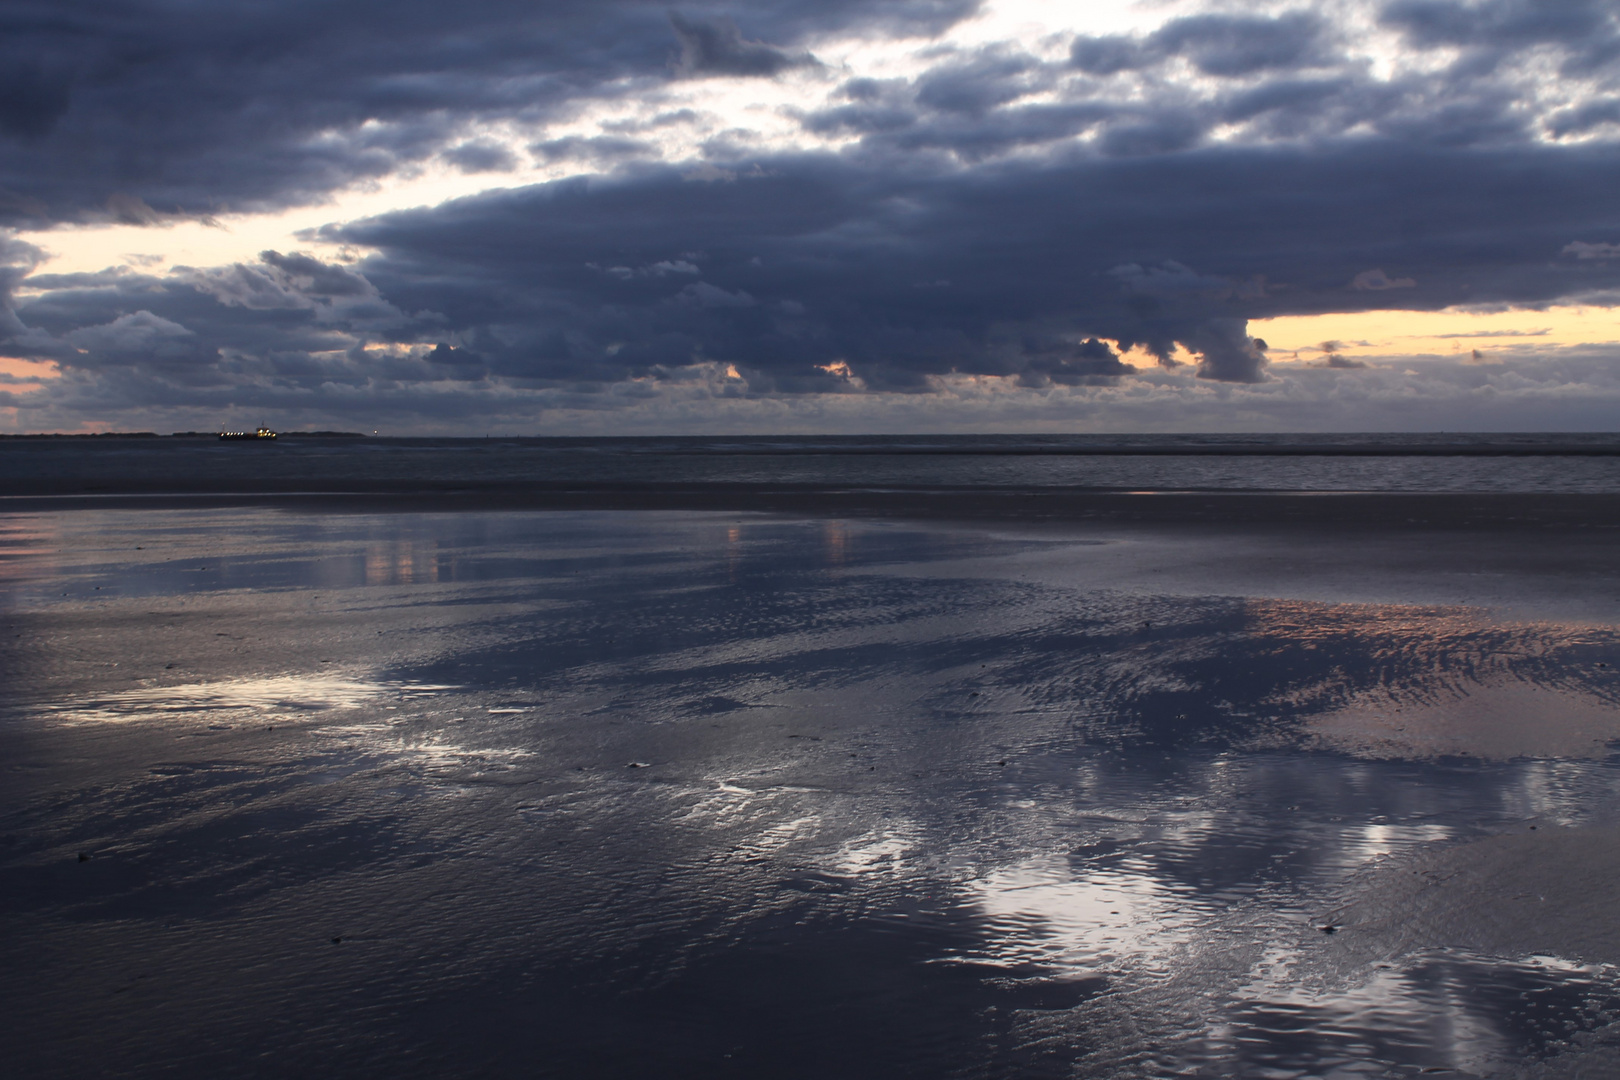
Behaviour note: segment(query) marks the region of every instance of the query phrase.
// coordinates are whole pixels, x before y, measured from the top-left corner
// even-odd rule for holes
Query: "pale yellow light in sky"
[[[93,273],[128,263],[156,274],[178,265],[200,268],[255,262],[262,250],[305,251],[324,259],[334,259],[339,249],[314,237],[317,230],[403,209],[434,206],[455,199],[507,188],[518,188],[591,172],[595,166],[588,160],[537,161],[523,149],[529,140],[600,135],[608,122],[647,120],[659,112],[686,109],[699,113],[699,122],[662,131],[636,132],[637,139],[654,145],[665,162],[701,164],[701,142],[736,122],[749,132],[749,145],[760,154],[790,150],[803,141],[800,124],[783,110],[797,98],[822,97],[837,79],[817,69],[791,73],[760,88],[725,80],[678,80],[654,92],[599,107],[582,107],[578,118],[528,130],[514,124],[463,132],[457,137],[505,145],[520,165],[511,172],[466,174],[438,160],[421,163],[386,178],[358,183],[316,203],[269,213],[217,213],[209,224],[190,219],[142,225],[105,222],[17,232],[19,238],[42,249],[48,258],[35,271],[44,274]],[[732,171],[715,170],[716,177],[734,178]]]
[[[1383,356],[1462,355],[1504,353],[1516,347],[1556,347],[1589,344],[1620,343],[1620,308],[1562,306],[1539,310],[1518,309],[1484,312],[1452,308],[1433,312],[1391,310],[1279,317],[1249,321],[1248,334],[1266,340],[1272,361],[1288,363],[1296,351],[1301,362],[1319,360],[1326,351],[1366,360]]]
[[[413,205],[430,205],[492,187],[489,175],[465,176],[448,169],[424,169],[409,177],[402,177],[341,192],[329,202],[272,213],[220,215],[214,225],[191,220],[152,225],[108,223],[19,232],[18,237],[43,249],[49,258],[36,272],[53,274],[98,272],[128,262],[159,274],[174,266],[210,267],[256,261],[261,250],[315,250],[329,258],[332,252],[298,234],[330,223],[348,221]]]

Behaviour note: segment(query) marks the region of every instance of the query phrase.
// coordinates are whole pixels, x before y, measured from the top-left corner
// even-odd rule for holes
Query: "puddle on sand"
[[[1404,1076],[1421,1072],[1491,1075],[1522,1062],[1546,1058],[1578,1046],[1578,1036],[1620,1019],[1620,972],[1610,965],[1586,965],[1547,955],[1508,960],[1450,951],[1426,951],[1377,968],[1359,984],[1337,988],[1303,987],[1284,977],[1286,964],[1237,992],[1238,1003],[1225,1009],[1196,1040],[1167,1062],[1173,1071],[1273,1078]],[[1226,1071],[1233,1062],[1243,1063],[1239,1071]]]
[[[29,516],[0,516],[0,583],[44,577],[54,569],[50,556],[57,538],[48,518]]]
[[[1010,968],[1036,967],[1071,974],[1114,970],[1125,964],[1142,972],[1160,968],[1165,953],[1186,941],[1201,906],[1192,888],[1167,882],[1152,874],[1152,867],[1128,856],[1108,866],[1075,868],[1067,857],[1045,857],[992,873],[972,883],[967,895],[984,916],[984,935],[976,960]]]
[[[459,701],[460,708],[434,708],[440,695],[455,693],[463,688],[441,684],[373,679],[328,671],[302,675],[288,674],[142,688],[51,703],[42,712],[64,726],[154,723],[181,733],[205,728],[210,733],[313,719],[321,719],[320,735],[352,744],[345,763],[324,768],[309,779],[323,783],[387,761],[401,762],[421,776],[455,784],[509,772],[535,754],[531,748],[503,743],[498,733],[465,729],[463,713],[501,717],[525,714],[528,710],[478,708]]]
[[[148,687],[55,702],[47,706],[46,715],[70,723],[111,723],[159,719],[167,721],[247,722],[358,708],[372,704],[383,694],[404,698],[451,690],[449,686],[378,681],[340,673],[320,672],[307,674],[286,674]]]
[[[1620,708],[1612,701],[1582,690],[1549,688],[1529,681],[1493,679],[1465,683],[1417,695],[1404,695],[1387,689],[1356,695],[1342,707],[1310,718],[1305,725],[1306,738],[1322,747],[1371,758],[1413,759],[1468,755],[1492,761],[1522,758],[1607,758],[1610,744],[1620,738]]]

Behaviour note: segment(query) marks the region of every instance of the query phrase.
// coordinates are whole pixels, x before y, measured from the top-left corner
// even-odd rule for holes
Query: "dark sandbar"
[[[83,484],[0,484],[0,512],[94,509],[204,509],[254,506],[337,512],[579,510],[681,510],[985,522],[1109,523],[1176,526],[1209,525],[1268,528],[1297,526],[1389,531],[1416,529],[1513,531],[1620,530],[1620,495],[1572,493],[1461,493],[1106,491],[1075,489],[958,487],[842,488],[813,485],[730,483],[641,485],[631,484],[370,484],[313,489],[305,482],[264,480],[243,491],[180,482],[100,488]]]

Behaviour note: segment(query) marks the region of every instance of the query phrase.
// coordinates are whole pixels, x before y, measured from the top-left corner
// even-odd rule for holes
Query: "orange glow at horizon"
[[[1329,352],[1356,358],[1431,356],[1471,357],[1477,350],[1482,360],[1518,347],[1552,347],[1620,343],[1620,309],[1589,306],[1560,306],[1542,310],[1522,309],[1481,312],[1454,308],[1434,312],[1391,310],[1292,316],[1250,320],[1247,333],[1267,341],[1270,358],[1276,362],[1316,362]]]
[[[0,355],[0,374],[24,381],[38,383],[59,378],[61,373],[55,362],[47,361],[37,361]],[[26,388],[20,392],[30,392]]]

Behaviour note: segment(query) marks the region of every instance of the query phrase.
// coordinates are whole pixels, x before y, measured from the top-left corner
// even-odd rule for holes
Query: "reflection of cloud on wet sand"
[[[1620,707],[1615,700],[1606,663],[1583,655],[1614,647],[1613,634],[1607,628],[1497,622],[1480,609],[1415,607],[1400,605],[1331,605],[1282,601],[1249,601],[1246,606],[1250,636],[1262,656],[1289,657],[1301,674],[1277,687],[1272,702],[1299,712],[1304,746],[1375,758],[1427,758],[1459,755],[1498,761],[1520,757],[1604,757],[1611,740],[1620,739]]]
[[[1606,758],[1610,741],[1620,739],[1620,711],[1613,703],[1586,692],[1552,689],[1527,682],[1492,681],[1460,688],[1443,700],[1403,701],[1397,693],[1365,694],[1343,707],[1308,720],[1304,731],[1310,745],[1375,758],[1423,758],[1465,756],[1497,761],[1523,757]]]
[[[1151,957],[1185,941],[1197,904],[1186,886],[1162,879],[1147,860],[1130,860],[1113,867],[1092,867],[1077,873],[1067,857],[1043,856],[987,874],[972,883],[968,893],[985,916],[984,961],[1010,968],[1026,968],[1032,965],[1057,971],[1090,971],[1129,960],[1136,966],[1154,966]]]
[[[1612,963],[1620,961],[1620,931],[1611,915],[1616,884],[1620,879],[1620,830],[1613,827],[1561,828],[1544,822],[1536,830],[1529,827],[1459,845],[1416,851],[1382,866],[1355,882],[1335,914],[1348,933],[1344,945],[1354,953],[1397,955],[1416,948],[1442,946],[1506,956],[1536,954],[1575,956]]]
[[[1614,1001],[1617,973],[1608,965],[1587,965],[1553,956],[1532,956],[1515,962],[1448,949],[1426,949],[1393,964],[1382,964],[1347,984],[1305,985],[1285,966],[1271,968],[1240,990],[1235,1002],[1185,1051],[1186,1066],[1197,1062],[1218,1068],[1238,1057],[1256,1070],[1242,1075],[1285,1076],[1411,1075],[1417,1072],[1493,1076],[1524,1074],[1511,1063],[1556,1055],[1532,1076],[1613,1076],[1613,1057],[1602,1068],[1580,1053],[1566,1059],[1571,1034],[1606,1022]],[[1395,1064],[1400,1071],[1322,1068],[1327,1063]]]

